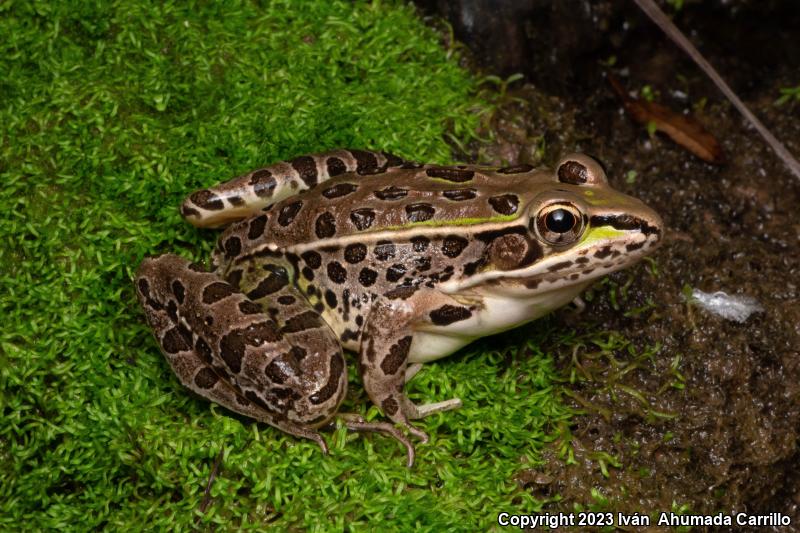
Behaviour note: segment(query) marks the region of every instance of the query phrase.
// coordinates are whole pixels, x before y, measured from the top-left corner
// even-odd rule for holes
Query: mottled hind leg
[[[263,307],[216,275],[171,254],[143,260],[136,276],[136,289],[146,317],[167,360],[181,382],[193,391],[231,410],[274,426],[290,434],[315,440],[326,452],[328,447],[316,429],[332,418],[346,392],[347,376],[340,346],[332,331],[291,285],[276,286],[271,298],[261,302],[280,306],[291,299],[291,305],[284,305],[286,320],[268,314]],[[307,350],[302,342],[310,339],[314,349]]]
[[[461,401],[456,398],[441,402],[416,406],[403,392],[408,364],[408,356],[414,333],[414,327],[423,321],[429,310],[451,300],[447,297],[431,294],[402,301],[380,298],[372,305],[362,337],[359,356],[360,368],[365,389],[373,402],[380,407],[391,420],[406,427],[408,431],[425,442],[429,439],[425,433],[411,424],[410,420],[418,419],[433,413],[460,407]]]
[[[389,168],[401,166],[405,161],[389,153],[360,150],[334,150],[318,154],[300,156],[290,161],[280,162],[248,173],[212,187],[194,192],[182,203],[181,212],[186,220],[197,227],[219,227],[255,214],[265,207],[324,182],[333,177],[348,172],[366,175],[384,172]],[[333,190],[330,197],[342,192]]]

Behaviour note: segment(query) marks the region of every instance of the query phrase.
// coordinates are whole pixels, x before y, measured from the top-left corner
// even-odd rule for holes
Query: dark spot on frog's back
[[[412,249],[416,252],[420,253],[426,251],[430,243],[430,239],[424,236],[418,236],[411,239]]]
[[[517,212],[519,200],[517,196],[512,194],[506,194],[492,197],[488,200],[494,210],[503,215],[511,215]]]
[[[172,282],[171,288],[172,286],[172,291],[176,298],[179,304],[183,304],[185,296],[185,286],[177,279]]]
[[[435,325],[440,325],[445,326],[460,321],[468,319],[472,316],[472,312],[465,307],[446,304],[441,307],[430,312],[430,318]]]
[[[261,198],[268,198],[272,195],[277,183],[275,178],[274,178],[269,170],[263,169],[254,172],[251,177],[250,184],[253,188],[254,193]]]
[[[222,210],[224,207],[222,200],[209,190],[201,190],[194,193],[190,196],[190,200],[196,205],[204,209],[213,211],[218,210]]]
[[[535,168],[531,165],[527,164],[521,164],[519,165],[511,166],[502,168],[497,170],[498,173],[505,174],[515,174],[529,172]]]
[[[339,198],[345,196],[354,192],[358,189],[357,185],[349,183],[339,183],[322,191],[322,195],[326,198],[331,199]]]
[[[278,222],[280,225],[285,227],[291,224],[294,220],[296,216],[302,208],[303,202],[299,200],[283,206],[280,210],[278,217]]]
[[[238,256],[241,252],[241,240],[237,237],[234,236],[227,239],[224,244],[225,252],[225,256],[230,259]]]
[[[383,189],[372,192],[377,199],[385,201],[389,201],[398,200],[407,196],[408,190],[393,186],[390,186]]]
[[[325,301],[329,308],[334,309],[338,306],[338,300],[336,294],[328,288],[325,293]]]
[[[360,208],[351,212],[350,219],[356,228],[360,231],[368,229],[372,224],[375,218],[375,211],[369,208]]]
[[[308,156],[301,156],[294,159],[290,162],[291,166],[296,170],[301,179],[309,188],[317,184],[318,173],[316,163],[312,157]]]
[[[335,216],[329,212],[325,212],[317,217],[315,224],[315,232],[317,237],[321,239],[333,237],[336,233]]]
[[[406,206],[405,209],[408,221],[413,223],[418,222],[423,222],[431,219],[435,214],[435,210],[432,205],[425,203],[414,203]]]
[[[231,295],[235,292],[232,286],[225,282],[213,282],[204,288],[202,298],[203,303],[208,304],[213,304]]]
[[[267,215],[261,215],[254,218],[250,221],[248,231],[248,237],[251,241],[257,239],[263,235],[265,228],[267,220]]]
[[[201,360],[207,364],[212,364],[213,360],[213,355],[210,346],[201,338],[199,336],[195,344],[195,353],[199,356]]]
[[[428,177],[437,178],[459,183],[468,181],[473,179],[475,172],[471,170],[444,167],[442,168],[431,168],[426,170],[426,174]]]
[[[468,200],[473,199],[477,196],[477,190],[470,188],[466,188],[464,189],[456,189],[444,191],[442,193],[443,196],[448,199],[454,201],[464,201]]]

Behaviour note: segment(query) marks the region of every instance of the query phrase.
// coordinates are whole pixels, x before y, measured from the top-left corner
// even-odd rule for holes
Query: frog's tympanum
[[[460,405],[458,398],[417,406],[404,394],[404,385],[423,363],[446,356],[477,338],[517,327],[571,301],[595,279],[635,262],[658,246],[662,220],[640,201],[612,189],[599,163],[580,153],[563,158],[554,171],[523,165],[502,168],[426,165],[408,162],[390,154],[357,150],[338,150],[275,164],[190,195],[181,206],[184,218],[197,227],[227,227],[217,243],[211,272],[174,254],[145,259],[136,274],[136,288],[147,319],[162,350],[181,382],[201,396],[293,435],[312,439],[328,450],[317,429],[338,416],[350,429],[388,434],[405,444],[411,465],[415,450],[401,427],[424,442],[428,436],[410,421]],[[354,414],[336,414],[348,386],[344,349],[357,352],[359,371],[370,399],[393,422],[369,422]]]

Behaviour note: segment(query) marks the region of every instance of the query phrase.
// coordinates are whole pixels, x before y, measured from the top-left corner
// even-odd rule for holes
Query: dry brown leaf
[[[615,77],[609,75],[608,79],[615,91],[621,99],[628,114],[636,121],[646,126],[650,123],[654,124],[656,130],[665,134],[698,157],[709,163],[719,164],[723,162],[724,158],[721,146],[714,136],[705,129],[695,118],[677,113],[660,104],[630,97]]]

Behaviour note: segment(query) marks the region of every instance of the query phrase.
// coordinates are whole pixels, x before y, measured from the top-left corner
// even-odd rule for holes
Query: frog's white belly
[[[589,282],[556,290],[522,297],[510,298],[507,293],[501,293],[491,288],[485,288],[457,299],[478,304],[470,318],[445,326],[439,326],[428,324],[415,331],[409,354],[409,362],[429,362],[449,355],[477,338],[494,334],[511,329],[540,317],[570,302],[588,286]]]

